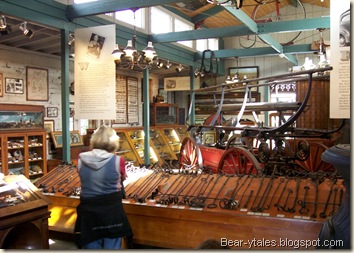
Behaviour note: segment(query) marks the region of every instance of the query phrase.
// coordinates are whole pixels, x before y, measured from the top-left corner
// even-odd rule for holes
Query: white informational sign
[[[330,7],[331,28],[330,32],[331,36],[330,65],[334,68],[330,73],[330,118],[350,118],[350,41],[350,31],[351,33],[350,24],[350,0],[341,0],[339,5],[337,0],[331,0]]]
[[[116,40],[115,25],[107,25],[103,26],[76,29],[75,34],[75,118],[80,119],[116,119],[116,101],[115,64],[111,54],[114,49]]]

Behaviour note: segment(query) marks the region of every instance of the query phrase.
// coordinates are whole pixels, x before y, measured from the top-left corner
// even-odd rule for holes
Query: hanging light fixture
[[[114,57],[115,62],[119,67],[126,68],[134,69],[135,66],[137,66],[141,69],[152,68],[152,64],[154,63],[154,59],[158,56],[153,46],[151,41],[148,42],[147,47],[140,52],[136,48],[137,37],[136,35],[135,16],[135,12],[137,9],[133,10],[134,14],[134,34],[132,40],[128,40],[127,45],[122,51],[117,43],[116,46],[111,55]]]
[[[27,22],[22,22],[20,26],[19,27],[20,30],[22,30],[24,35],[30,39],[33,37],[34,33],[33,31],[27,28]]]
[[[6,19],[4,15],[3,14],[0,18],[0,30],[5,30],[7,26],[7,24]]]
[[[0,18],[0,35],[7,35],[10,31],[11,33],[11,29],[10,27],[7,23],[6,18],[3,14]]]
[[[228,4],[233,6],[237,9],[241,8],[243,3],[243,0],[207,0],[208,3],[216,5],[224,5]]]
[[[69,33],[68,38],[68,45],[71,46],[73,45],[75,41],[75,37],[73,33]]]

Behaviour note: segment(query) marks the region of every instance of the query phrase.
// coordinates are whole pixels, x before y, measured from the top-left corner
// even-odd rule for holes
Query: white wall
[[[49,118],[45,117],[44,119],[50,119],[55,121],[55,131],[62,131],[61,108],[61,61],[59,57],[24,50],[20,50],[0,45],[0,71],[3,75],[3,83],[5,82],[5,78],[10,78],[23,79],[24,83],[24,94],[10,94],[3,92],[3,95],[0,99],[0,103],[8,104],[43,105],[45,108],[50,107],[57,107],[59,110],[57,118]],[[27,101],[26,96],[26,67],[32,67],[48,69],[49,83],[49,98],[48,102],[42,101]],[[124,75],[138,78],[138,95],[140,99],[142,95],[141,84],[142,73],[122,71],[120,69],[117,73]],[[153,83],[153,97],[158,93],[158,78],[151,76],[150,77]],[[74,62],[70,59],[70,71],[69,78],[70,84],[74,79]],[[143,109],[143,103],[139,103],[139,125],[142,125],[143,121],[142,111]],[[79,131],[79,125],[76,119],[74,129]],[[127,124],[120,124],[116,127],[125,127],[130,126]],[[74,101],[74,96],[70,95],[69,101],[73,103]],[[72,103],[69,107],[73,107]],[[3,86],[3,91],[5,87]]]

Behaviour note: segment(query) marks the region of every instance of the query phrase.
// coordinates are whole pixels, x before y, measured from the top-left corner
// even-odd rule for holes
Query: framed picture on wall
[[[48,69],[36,68],[31,67],[27,67],[26,69],[27,79],[27,90],[26,88],[27,96],[27,100],[30,101],[48,101],[49,99],[48,74]]]
[[[4,74],[0,73],[0,97],[4,96],[3,95],[3,75]]]
[[[47,107],[47,115],[45,116],[53,118],[55,117],[58,117],[58,108],[56,107]]]
[[[70,146],[79,146],[83,145],[83,141],[82,136],[81,136],[79,131],[77,130],[73,130],[75,131],[70,131]],[[62,131],[54,131],[56,132],[51,132],[51,135],[55,148],[61,148],[63,145]]]
[[[44,127],[46,131],[46,137],[48,138],[50,137],[50,133],[55,131],[54,124],[54,120],[44,120]]]
[[[5,92],[11,94],[23,94],[24,92],[24,83],[23,79],[11,78],[5,78]]]

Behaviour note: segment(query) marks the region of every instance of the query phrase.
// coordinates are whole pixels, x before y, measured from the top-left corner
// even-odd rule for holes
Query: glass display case
[[[130,140],[133,144],[133,146],[138,154],[138,155],[141,160],[141,164],[144,164],[145,159],[144,156],[145,156],[144,151],[144,138],[145,134],[143,130],[140,128],[136,128],[134,129],[132,128],[128,130],[127,129],[127,133],[130,139]],[[161,161],[161,159],[158,154],[158,153],[154,148],[153,144],[150,140],[150,160],[151,164],[157,163],[157,162]]]
[[[173,151],[177,158],[178,158],[180,152],[181,144],[182,141],[179,135],[175,129],[176,128],[171,127],[169,128],[165,127],[162,127],[164,128],[160,128],[163,134],[166,141],[169,145]]]
[[[0,104],[0,130],[21,130],[42,129],[44,126],[43,121],[44,123],[44,106],[28,105],[4,104]]]
[[[174,104],[160,103],[152,103],[150,106],[150,114],[151,112],[150,119],[150,125],[155,126],[159,125],[163,125],[178,124],[178,106]]]
[[[116,152],[117,155],[124,157],[124,158],[126,162],[130,162],[137,166],[141,163],[140,158],[139,160],[138,155],[132,147],[129,141],[128,142],[129,137],[128,137],[126,132],[124,131],[116,130],[117,134],[120,138],[119,139],[119,148]]]
[[[1,161],[1,172],[6,175],[23,175],[31,180],[33,180],[44,175],[47,171],[46,146],[46,130],[34,130],[26,133],[21,131],[19,132],[7,132],[3,134],[0,134],[2,140],[1,153],[2,154]]]
[[[177,157],[174,151],[170,145],[166,138],[164,138],[164,134],[162,130],[160,129],[151,129],[150,132],[150,137],[153,144],[161,159],[165,160],[166,161],[177,160]]]

